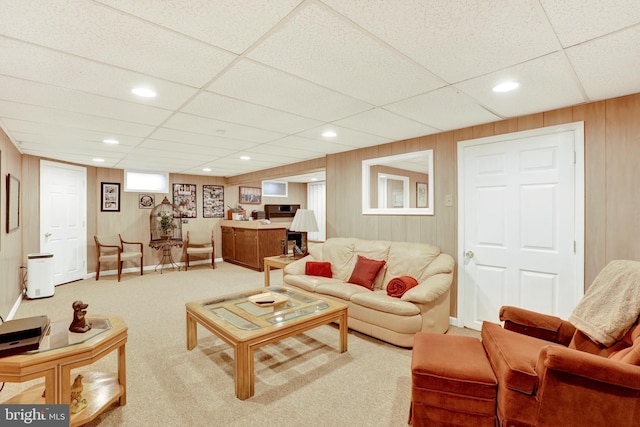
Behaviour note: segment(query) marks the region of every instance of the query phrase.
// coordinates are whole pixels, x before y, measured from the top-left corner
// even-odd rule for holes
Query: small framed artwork
[[[139,194],[139,209],[152,209],[155,205],[155,196],[152,194]]]
[[[120,212],[120,183],[115,183],[101,182],[101,211],[106,212]]]
[[[416,185],[417,186],[416,193],[416,208],[428,208],[428,183],[417,182]]]
[[[203,185],[203,218],[224,218],[224,186],[220,185]]]
[[[19,209],[20,203],[20,182],[17,177],[11,174],[8,174],[6,183],[7,187],[6,201],[7,205],[6,220],[6,232],[9,233],[15,231],[19,228],[19,219],[20,213]]]
[[[262,192],[261,188],[257,187],[245,187],[241,186],[239,189],[239,204],[261,204],[261,198]]]
[[[173,183],[173,202],[179,209],[182,218],[197,218],[196,191],[196,184],[177,184]]]

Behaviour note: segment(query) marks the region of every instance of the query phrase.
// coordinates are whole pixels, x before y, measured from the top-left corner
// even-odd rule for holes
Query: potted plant
[[[173,215],[170,215],[164,212],[158,212],[158,217],[160,218],[160,222],[161,236],[168,239],[174,230],[177,226],[174,221]]]

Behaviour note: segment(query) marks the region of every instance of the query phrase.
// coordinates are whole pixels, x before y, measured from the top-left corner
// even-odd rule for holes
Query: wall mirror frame
[[[425,150],[383,157],[362,160],[362,213],[366,215],[434,215],[434,184],[433,149]]]

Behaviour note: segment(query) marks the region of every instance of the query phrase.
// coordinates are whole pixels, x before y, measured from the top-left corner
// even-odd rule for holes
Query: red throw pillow
[[[305,267],[305,274],[307,275],[320,276],[330,278],[332,278],[331,263],[327,262],[307,261]]]
[[[375,277],[386,263],[384,260],[380,261],[371,259],[358,255],[357,261],[351,276],[348,281],[350,283],[359,285],[367,288],[373,290]]]

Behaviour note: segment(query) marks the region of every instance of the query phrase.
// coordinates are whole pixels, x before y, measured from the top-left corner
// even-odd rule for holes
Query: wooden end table
[[[44,376],[44,385],[38,384],[7,400],[3,404],[70,404],[71,398],[72,369],[90,365],[117,349],[118,368],[116,373],[92,372],[82,372],[84,389],[82,394],[89,404],[84,410],[70,416],[70,426],[73,427],[85,424],[93,420],[105,409],[117,400],[120,406],[126,405],[126,381],[125,344],[127,340],[127,327],[121,318],[116,316],[91,316],[88,320],[94,327],[85,334],[68,332],[70,321],[53,322],[47,336],[45,336],[38,350],[0,358],[0,381],[15,382],[21,383]]]
[[[264,286],[269,288],[270,284],[270,269],[283,269],[289,264],[297,260],[292,257],[288,255],[284,256],[273,256],[264,258]],[[285,273],[283,272],[283,278]]]

